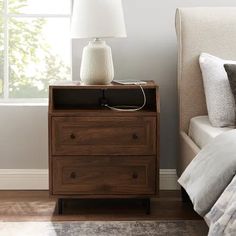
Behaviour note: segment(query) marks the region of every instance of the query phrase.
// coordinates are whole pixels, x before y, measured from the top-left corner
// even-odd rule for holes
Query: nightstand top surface
[[[84,84],[80,81],[65,81],[61,82],[57,82],[55,83],[50,85],[51,88],[61,88],[63,87],[72,88],[91,89],[130,89],[139,87],[139,85],[125,85],[114,82],[110,83],[112,84],[104,85],[86,85]],[[152,80],[146,81],[148,80],[141,80],[146,82],[146,84],[144,84],[140,85],[144,88],[155,88],[159,86]]]

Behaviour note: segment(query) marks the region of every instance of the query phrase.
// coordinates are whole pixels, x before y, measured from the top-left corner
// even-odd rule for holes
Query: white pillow
[[[228,79],[227,74],[224,68],[224,64],[236,64],[236,61],[224,60],[206,53],[202,53],[199,58],[200,67],[202,72],[207,107],[209,119],[212,125],[217,127],[221,127],[234,125],[235,121],[235,112],[236,108],[234,98],[230,86]]]

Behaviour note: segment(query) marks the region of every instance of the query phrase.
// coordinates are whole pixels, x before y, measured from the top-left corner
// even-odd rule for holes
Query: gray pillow
[[[236,65],[234,64],[225,64],[224,67],[228,76],[229,81],[230,85],[235,101],[236,104]],[[235,123],[236,125],[236,121],[235,119]]]

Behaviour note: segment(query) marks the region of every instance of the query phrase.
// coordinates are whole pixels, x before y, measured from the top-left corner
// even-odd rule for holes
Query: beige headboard
[[[180,121],[180,129],[187,132],[190,119],[195,116],[207,114],[201,73],[198,61],[198,58],[201,52],[205,52],[227,59],[236,60],[236,7],[208,7],[203,8],[178,8],[176,14],[176,27],[178,42],[178,85]]]

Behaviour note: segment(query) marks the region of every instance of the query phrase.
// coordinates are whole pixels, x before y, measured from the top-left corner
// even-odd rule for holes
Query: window
[[[48,95],[48,87],[49,83],[59,80],[71,80],[71,51],[70,28],[71,4],[71,0],[0,0],[0,98],[4,99],[19,98],[46,98]]]

